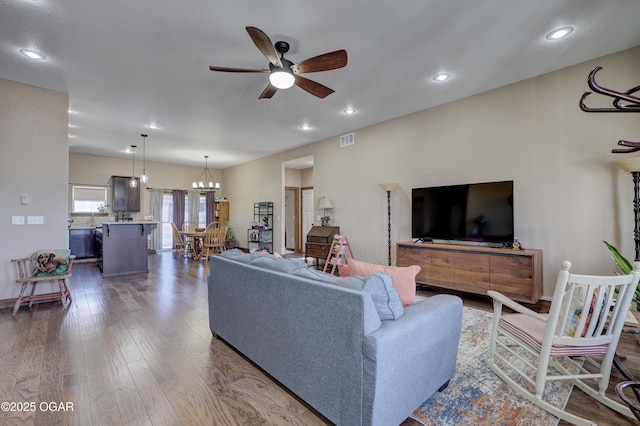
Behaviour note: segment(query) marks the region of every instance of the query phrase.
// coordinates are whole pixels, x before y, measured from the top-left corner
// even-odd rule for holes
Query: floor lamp
[[[614,163],[624,170],[631,173],[633,179],[634,191],[634,199],[633,203],[634,209],[634,217],[635,223],[634,230],[635,252],[635,261],[640,261],[640,190],[639,186],[640,180],[640,157],[632,157],[614,161]]]
[[[387,194],[388,229],[388,265],[391,266],[391,210],[390,195],[393,190],[398,186],[398,183],[383,183],[379,185]]]

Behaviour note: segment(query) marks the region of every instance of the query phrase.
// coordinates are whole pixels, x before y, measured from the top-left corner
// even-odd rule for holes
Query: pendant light
[[[145,183],[148,181],[148,177],[146,173],[146,139],[148,135],[144,134],[140,134],[143,139],[143,170],[142,174],[140,178],[141,183]]]
[[[137,186],[137,181],[135,175],[135,151],[136,145],[131,145],[132,153],[132,176],[130,182],[130,187],[132,188],[136,188]]]

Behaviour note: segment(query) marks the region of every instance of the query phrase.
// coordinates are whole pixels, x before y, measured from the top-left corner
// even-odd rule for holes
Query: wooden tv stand
[[[528,303],[535,303],[539,300],[542,290],[542,250],[536,249],[518,250],[480,246],[448,244],[403,242],[397,244],[397,266],[419,265],[421,269],[416,278],[416,284],[433,286],[486,295],[487,290],[498,291],[515,300]]]

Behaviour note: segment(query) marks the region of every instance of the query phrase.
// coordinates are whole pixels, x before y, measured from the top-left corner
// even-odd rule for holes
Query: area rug
[[[464,307],[463,312],[461,341],[458,352],[456,375],[451,380],[448,388],[442,392],[438,392],[414,412],[410,418],[403,422],[404,426],[420,424],[432,426],[457,425],[557,425],[560,420],[516,394],[510,387],[494,374],[487,364],[492,317],[494,313],[468,307]],[[573,387],[571,384],[555,382],[547,386],[544,396],[546,400],[559,407],[564,407],[569,398]]]

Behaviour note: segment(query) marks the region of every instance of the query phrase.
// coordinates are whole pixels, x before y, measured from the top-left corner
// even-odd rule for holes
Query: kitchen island
[[[138,222],[114,222],[104,223],[101,230],[97,231],[96,240],[98,244],[102,246],[101,253],[98,263],[104,277],[144,273],[148,272],[147,253],[147,245],[148,235],[158,226],[157,222],[142,221]]]

